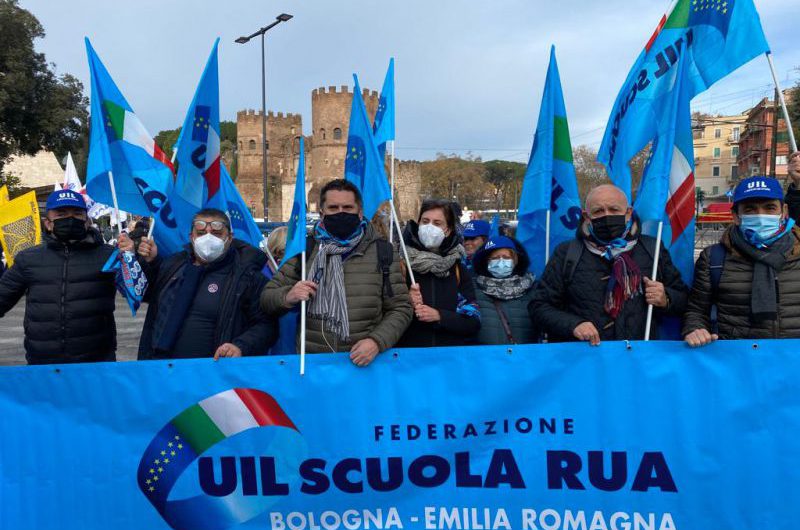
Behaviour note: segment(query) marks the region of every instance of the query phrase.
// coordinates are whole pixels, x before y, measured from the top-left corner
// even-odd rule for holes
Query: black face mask
[[[592,234],[598,239],[604,242],[609,242],[622,236],[625,231],[627,225],[626,216],[624,215],[608,215],[598,218],[592,219]]]
[[[359,215],[345,212],[341,212],[333,215],[325,215],[323,221],[323,226],[327,232],[337,239],[342,240],[347,240],[356,232],[361,222]]]
[[[78,241],[82,240],[86,237],[87,233],[86,221],[72,217],[54,219],[53,224],[53,228],[52,233],[57,239],[63,242],[74,241]]]

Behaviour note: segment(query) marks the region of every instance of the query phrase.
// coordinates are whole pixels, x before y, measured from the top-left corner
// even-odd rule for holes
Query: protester
[[[140,219],[136,221],[133,229],[129,231],[128,235],[132,239],[134,244],[134,248],[138,251],[139,245],[142,239],[147,237],[149,232],[150,223],[150,219],[145,217]]]
[[[465,252],[458,233],[455,213],[448,201],[430,199],[423,202],[417,222],[409,221],[403,234],[416,282],[410,289],[411,299],[414,309],[414,319],[398,344],[405,347],[454,346],[474,343],[481,324],[472,277],[468,269],[462,262]]]
[[[527,309],[533,295],[534,277],[528,270],[530,262],[526,251],[518,241],[504,236],[499,236],[490,239],[476,254],[473,262],[478,305],[481,309],[481,326],[477,341],[482,344],[519,344],[538,342],[538,334],[532,324]]]
[[[719,243],[704,249],[695,265],[695,277],[683,325],[684,340],[691,346],[702,346],[717,339],[800,338],[800,230],[789,216],[780,182],[773,178],[756,176],[742,180],[735,189],[732,209],[734,222],[723,234]],[[715,306],[715,322],[711,317]]]
[[[800,150],[790,154],[788,166],[788,179],[789,185],[786,192],[785,200],[788,207],[788,215],[797,222],[800,221]]]
[[[268,350],[267,355],[285,355],[297,353],[296,344],[300,313],[299,306],[296,306],[278,319],[279,328],[277,342]],[[271,279],[277,271],[284,257],[288,232],[288,227],[282,226],[272,231],[266,239],[266,247],[275,260],[275,266],[270,259],[262,271],[267,278]]]
[[[358,366],[368,366],[378,353],[394,346],[410,322],[412,313],[407,289],[402,277],[397,253],[387,241],[378,237],[370,223],[363,217],[362,198],[357,188],[348,181],[337,179],[327,183],[320,192],[320,220],[315,226],[307,251],[307,279],[301,279],[300,256],[292,259],[278,271],[262,293],[261,306],[270,316],[281,316],[303,300],[307,300],[306,351],[310,353],[349,352],[351,361]]]
[[[279,265],[283,259],[286,245],[286,240],[289,229],[285,226],[281,226],[270,232],[266,239],[266,248],[274,260],[274,263],[268,259],[264,272],[265,276],[270,280],[277,271]]]
[[[681,316],[686,306],[688,290],[671,260],[669,252],[661,245],[657,280],[650,280],[655,252],[655,239],[641,234],[639,223],[628,204],[625,194],[613,185],[600,185],[587,195],[582,224],[577,228],[576,239],[563,243],[556,248],[534,292],[529,311],[535,325],[548,334],[549,341],[586,341],[597,346],[601,340],[638,340],[645,336],[647,305],[654,305],[651,339],[658,337],[658,326],[662,316]]]
[[[116,332],[114,316],[116,290],[114,273],[102,273],[102,268],[114,250],[112,246],[104,244],[99,233],[91,227],[85,202],[81,194],[68,190],[59,190],[50,194],[47,200],[42,243],[17,254],[12,265],[0,279],[0,318],[12,309],[22,296],[26,297],[24,324],[26,360],[30,364],[114,361],[116,357]],[[120,249],[127,250],[132,248],[132,241],[123,234],[120,238]]]
[[[463,235],[465,255],[463,263],[471,273],[473,270],[472,260],[475,254],[486,242],[490,234],[490,224],[486,221],[478,219],[467,222],[464,226]]]
[[[167,359],[201,357],[237,357],[264,354],[277,338],[275,322],[267,317],[259,308],[258,297],[267,280],[261,273],[267,258],[260,250],[235,238],[227,214],[220,210],[208,208],[199,211],[193,218],[190,236],[191,244],[184,250],[165,259],[158,256],[158,248],[153,240],[143,239],[139,247],[139,254],[146,262],[145,272],[149,280],[149,287],[144,299],[149,305],[139,345],[139,359]]]

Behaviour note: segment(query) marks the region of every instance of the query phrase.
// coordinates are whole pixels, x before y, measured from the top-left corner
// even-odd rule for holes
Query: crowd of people
[[[512,236],[492,234],[486,221],[476,220],[460,226],[457,206],[446,200],[424,200],[416,220],[408,220],[402,234],[410,269],[383,231],[364,218],[359,190],[346,180],[333,180],[321,188],[320,219],[307,239],[305,277],[300,254],[283,263],[287,236],[285,227],[269,235],[266,253],[237,239],[226,212],[204,208],[193,217],[189,244],[180,252],[164,258],[144,225],[118,238],[117,249],[135,253],[149,284],[143,301],[149,305],[138,348],[138,359],[217,358],[297,353],[301,302],[306,302],[306,352],[313,353],[346,352],[355,366],[368,366],[379,353],[393,347],[424,347],[582,341],[596,346],[603,341],[644,339],[648,306],[654,306],[651,337],[657,338],[660,326],[673,322],[688,346],[698,347],[719,339],[800,338],[800,227],[800,152],[790,157],[788,189],[774,178],[759,176],[742,179],[733,191],[733,221],[716,244],[704,249],[696,263],[693,286],[686,285],[663,244],[658,253],[655,239],[642,234],[640,222],[622,190],[606,183],[588,192],[576,238],[557,246],[539,279],[530,274],[526,249]],[[0,272],[0,318],[25,295],[24,347],[29,364],[112,361],[116,359],[115,273],[103,268],[114,250],[92,226],[81,194],[62,189],[48,198],[42,244],[18,253],[12,267]],[[658,255],[658,275],[648,276]]]

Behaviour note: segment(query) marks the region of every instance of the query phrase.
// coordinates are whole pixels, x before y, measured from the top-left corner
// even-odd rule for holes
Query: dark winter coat
[[[24,323],[26,358],[29,364],[70,363],[74,362],[115,361],[116,333],[114,315],[116,290],[114,280],[116,274],[100,272],[115,248],[103,244],[100,234],[91,229],[83,241],[66,245],[49,234],[43,234],[44,242],[17,254],[13,264],[0,279],[0,317],[7,313],[25,294],[26,300]]]
[[[227,279],[221,288],[219,315],[214,333],[215,348],[225,343],[231,343],[237,346],[245,356],[264,354],[275,341],[277,337],[276,321],[266,316],[259,308],[259,294],[267,282],[261,271],[267,260],[266,255],[258,249],[242,241],[234,239],[228,251],[228,257],[232,256],[233,260]],[[145,298],[149,306],[139,345],[139,359],[170,358],[170,353],[155,351],[155,346],[166,327],[178,324],[169,321],[169,310],[179,289],[180,280],[186,267],[190,265],[191,251],[190,247],[165,259],[158,258],[143,268],[150,282]]]
[[[374,340],[382,351],[394,347],[411,319],[412,311],[406,286],[402,279],[398,254],[394,253],[389,276],[392,293],[391,297],[384,294],[383,274],[379,266],[377,243],[379,237],[370,224],[366,226],[361,242],[343,259],[344,287],[349,320],[350,340],[344,343],[333,333],[323,333],[323,320],[309,317],[306,322],[306,349],[308,353],[328,353],[332,351],[349,351],[356,342],[366,338]],[[279,270],[268,284],[261,297],[262,308],[270,315],[281,316],[288,311],[284,304],[286,294],[300,279],[300,256],[290,260]],[[307,265],[312,264],[316,256],[318,245],[314,245],[313,249],[307,253]]]
[[[478,337],[479,344],[511,344],[500,314],[501,310],[509,325],[514,343],[519,344],[533,343],[538,342],[539,334],[532,322],[528,312],[528,306],[533,297],[533,286],[519,298],[504,300],[492,297],[482,290],[477,283],[477,276],[490,276],[488,269],[488,259],[491,252],[482,250],[475,254],[473,262],[473,272],[476,277],[476,285],[475,289],[481,314],[481,325]],[[511,276],[521,276],[527,273],[529,265],[529,259],[526,251],[518,241],[513,240],[516,246],[517,263]]]
[[[415,316],[398,344],[401,347],[418,347],[457,346],[477,343],[477,334],[481,325],[479,313],[472,316],[457,311],[460,302],[470,304],[477,310],[476,294],[471,274],[461,261],[457,259],[448,276],[440,278],[431,273],[422,274],[414,271],[415,280],[420,286],[423,302],[427,305],[439,311],[441,318],[440,322],[421,322]],[[403,234],[406,245],[421,250],[426,250],[419,240],[417,222],[409,221]],[[458,234],[453,233],[444,240],[440,248],[440,253],[444,255],[461,242]],[[406,274],[407,284],[411,278]]]
[[[616,319],[612,319],[604,310],[604,297],[612,269],[612,262],[583,248],[571,279],[565,263],[570,242],[564,242],[555,249],[535,290],[533,299],[529,306],[530,315],[535,325],[548,335],[548,341],[577,341],[572,332],[582,322],[592,322],[599,332],[601,340],[640,340],[644,338],[646,321],[647,305],[643,293],[626,301]],[[681,317],[685,309],[689,289],[683,282],[667,251],[662,244],[657,279],[664,284],[669,303],[666,309],[654,308],[654,320],[651,330],[651,338],[656,338],[659,319],[665,315]],[[631,257],[640,268],[642,276],[651,276],[654,257],[645,247],[656,248],[654,239],[640,234],[638,243],[629,251]],[[586,236],[580,226],[576,236],[581,239]],[[638,224],[634,224],[633,233],[638,232]]]
[[[730,232],[738,227],[730,226],[722,236],[721,243],[726,249],[726,255],[717,291],[713,293],[710,270],[711,247],[704,249],[696,263],[694,281],[682,329],[684,335],[698,329],[712,331],[710,318],[712,304],[717,303],[718,336],[722,339],[789,338],[800,338],[800,228],[794,227],[791,234],[786,236],[794,238],[794,245],[787,255],[787,261],[777,276],[778,286],[778,315],[776,320],[753,322],[750,316],[753,268],[753,261],[735,249],[731,243]]]

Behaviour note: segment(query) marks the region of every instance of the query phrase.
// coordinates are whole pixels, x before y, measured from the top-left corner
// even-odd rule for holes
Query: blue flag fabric
[[[492,239],[496,238],[500,236],[500,217],[499,212],[493,216],[490,227],[490,233],[489,238]]]
[[[391,58],[380,95],[379,102],[373,125],[375,140],[381,160],[385,159],[386,147],[386,143],[391,140],[395,140],[395,102],[394,79],[394,58]]]
[[[581,221],[581,210],[573,159],[566,112],[555,53],[555,48],[551,47],[550,59],[537,126],[530,158],[523,183],[518,216],[517,239],[523,244],[531,259],[529,270],[539,277],[546,266],[546,213],[550,210],[550,252],[559,244],[575,237],[575,231]]]
[[[674,68],[680,56],[687,55],[688,62],[686,76],[689,98],[693,97],[756,56],[769,50],[753,0],[676,0],[668,13],[663,16],[656,30],[637,59],[620,91],[612,111],[598,155],[598,160],[606,166],[612,181],[631,197],[631,175],[628,162],[657,136],[658,118],[661,113],[660,104],[666,93],[674,88],[673,76],[667,74]]]
[[[171,213],[164,203],[173,186],[172,166],[169,160],[144,127],[116,85],[91,45],[87,37],[85,41],[91,80],[91,120],[90,147],[87,165],[86,186],[88,193],[95,201],[109,205],[114,205],[108,173],[113,174],[115,193],[121,210],[144,216],[155,216],[163,222],[171,223]]]
[[[368,220],[372,218],[382,203],[392,198],[384,168],[384,159],[380,156],[362,97],[361,91],[357,76],[353,74],[355,85],[352,101],[345,166],[345,178],[357,186],[362,195],[364,216]]]
[[[304,139],[301,136],[300,141],[300,148],[299,165],[297,173],[294,199],[291,214],[288,225],[288,231],[284,256],[280,266],[284,264],[293,257],[299,255],[306,250],[306,205],[305,172]]]
[[[176,145],[178,166],[178,172],[175,185],[168,199],[176,220],[172,226],[156,223],[154,234],[159,246],[159,252],[168,255],[178,251],[189,241],[192,217],[202,208],[215,208],[226,212],[230,218],[234,237],[257,247],[264,238],[221,160],[220,147],[218,54],[219,39],[216,39],[188,110]]]
[[[670,252],[670,256],[687,284],[691,285],[694,266],[694,232],[695,193],[693,142],[691,127],[690,95],[691,86],[687,75],[691,64],[687,57],[683,56],[679,61],[679,67],[671,72],[669,76],[672,86],[658,106],[661,115],[655,116],[657,135],[653,140],[650,158],[646,166],[637,194],[634,209],[642,223],[642,231],[645,235],[656,236],[659,222],[663,222],[662,243]]]
[[[141,304],[148,285],[148,281],[140,265],[137,260],[134,252],[125,252],[121,253],[115,249],[102,268],[102,272],[115,272],[115,285],[118,291],[127,301],[134,317]]]

